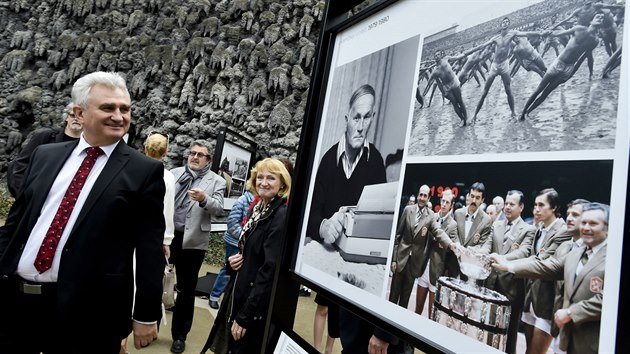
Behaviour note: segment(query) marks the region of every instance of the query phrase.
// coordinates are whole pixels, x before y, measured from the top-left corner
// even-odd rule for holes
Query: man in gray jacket
[[[223,210],[223,198],[227,181],[210,170],[211,157],[210,152],[211,146],[204,140],[196,140],[191,144],[186,166],[176,168],[171,171],[176,179],[175,210],[174,218],[175,236],[171,245],[171,255],[170,262],[175,265],[177,284],[177,295],[173,315],[171,332],[173,341],[170,352],[181,353],[185,350],[185,341],[192,325],[194,309],[194,295],[199,271],[208,247],[211,228],[211,216]]]

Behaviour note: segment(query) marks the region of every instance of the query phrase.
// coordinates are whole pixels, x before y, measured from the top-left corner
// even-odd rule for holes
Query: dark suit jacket
[[[165,191],[162,163],[147,157],[120,141],[112,153],[89,194],[64,247],[58,275],[58,306],[62,331],[74,337],[87,333],[96,333],[100,336],[115,336],[120,339],[127,336],[131,330],[134,283],[133,257],[135,249],[137,269],[135,303],[133,318],[142,322],[157,321],[160,315],[162,280],[165,262],[162,250],[162,244],[165,227],[163,212],[163,198]],[[24,247],[57,175],[68,157],[78,142],[41,145],[34,152],[27,173],[23,191],[12,206],[5,224],[0,230],[0,281],[5,281],[14,275]]]
[[[23,185],[26,171],[28,167],[31,155],[35,148],[41,145],[74,140],[78,140],[64,134],[64,128],[59,127],[57,128],[42,128],[35,131],[22,146],[20,152],[12,163],[14,164],[12,177],[6,181],[10,192],[13,197],[16,197]]]

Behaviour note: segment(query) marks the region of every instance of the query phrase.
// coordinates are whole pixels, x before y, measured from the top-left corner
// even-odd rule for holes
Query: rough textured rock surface
[[[40,127],[60,124],[61,111],[70,99],[70,88],[77,78],[95,70],[120,71],[126,78],[133,104],[132,119],[136,126],[137,136],[132,145],[140,148],[145,137],[152,129],[167,132],[173,137],[166,165],[171,168],[182,164],[185,150],[193,139],[201,138],[214,142],[220,127],[227,127],[255,141],[259,146],[258,155],[285,157],[295,160],[320,25],[323,17],[324,0],[191,0],[11,0],[0,3],[0,176],[4,176],[6,166],[30,132]]]

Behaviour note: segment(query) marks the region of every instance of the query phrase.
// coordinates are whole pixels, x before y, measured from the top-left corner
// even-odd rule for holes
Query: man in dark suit
[[[510,190],[507,194],[504,205],[505,220],[494,222],[491,246],[492,253],[504,256],[505,259],[510,260],[528,257],[536,229],[533,225],[528,224],[521,218],[521,214],[524,209],[524,196],[522,192],[517,190]],[[510,300],[511,310],[506,349],[506,353],[515,353],[518,334],[518,328],[523,307],[525,292],[525,281],[521,279],[514,279],[513,274],[507,273],[499,273],[495,269],[486,280],[486,287],[494,290],[504,295]]]
[[[38,146],[33,153],[22,192],[12,206],[5,224],[0,230],[0,289],[5,305],[0,323],[0,353],[119,353],[121,340],[133,330],[135,348],[148,346],[156,338],[162,290],[162,280],[165,262],[162,250],[162,243],[165,227],[163,212],[164,185],[162,164],[127,146],[121,139],[129,128],[131,103],[124,79],[117,73],[94,72],[81,78],[72,87],[73,112],[83,121],[83,134],[78,141]],[[134,306],[134,250],[137,273]]]
[[[20,152],[12,162],[13,166],[11,174],[7,174],[7,186],[11,195],[15,198],[22,187],[24,180],[26,170],[29,164],[30,157],[33,151],[37,146],[50,143],[64,142],[78,140],[81,134],[82,128],[82,121],[73,113],[73,103],[69,103],[64,109],[62,118],[64,122],[63,127],[43,128],[34,131],[32,135],[23,145]]]

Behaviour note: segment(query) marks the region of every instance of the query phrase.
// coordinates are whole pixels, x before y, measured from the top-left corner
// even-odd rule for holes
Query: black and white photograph
[[[243,194],[252,153],[248,150],[241,147],[231,142],[225,140],[223,145],[219,168],[217,173],[226,180],[225,201],[225,208],[229,210],[236,200]]]
[[[603,1],[544,0],[540,1],[512,1],[458,2],[454,14],[462,14],[460,18],[446,18],[424,37],[409,150],[411,156],[601,149],[614,147],[619,94],[625,2]],[[440,23],[430,12],[426,18]]]
[[[462,334],[478,339],[495,348],[510,353],[523,353],[545,339],[551,344],[559,329],[554,324],[554,312],[573,304],[573,312],[588,312],[579,329],[567,330],[564,335],[585,337],[591,343],[599,343],[600,322],[603,288],[607,232],[613,164],[612,160],[550,161],[407,164],[403,186],[403,195],[416,195],[416,203],[407,205],[399,217],[388,299],[409,311],[437,322]],[[590,208],[596,208],[601,204],[606,211],[605,229],[599,232],[604,241],[598,250],[598,255],[574,281],[575,267],[570,271],[571,279],[567,280],[564,265],[553,268],[537,267],[537,261],[565,252],[559,245],[570,240],[580,240],[580,230],[587,234],[592,231],[582,216]],[[512,275],[491,268],[490,252],[523,267],[523,271]],[[555,287],[558,280],[564,280],[568,304],[556,304]],[[482,305],[503,312],[501,320],[488,322],[482,310]],[[450,250],[440,241],[442,236],[467,248],[461,255]],[[580,241],[576,251],[583,253],[586,247]],[[533,333],[535,328],[536,334],[528,338],[528,330]],[[581,307],[585,303],[593,307]]]
[[[314,183],[304,237],[302,256],[303,262],[335,277],[352,277],[368,292],[380,295],[387,272],[386,265],[391,247],[391,234],[404,144],[412,96],[407,89],[413,89],[414,78],[406,74],[415,69],[420,37],[415,36],[335,68],[327,99],[327,108],[322,131]]]

